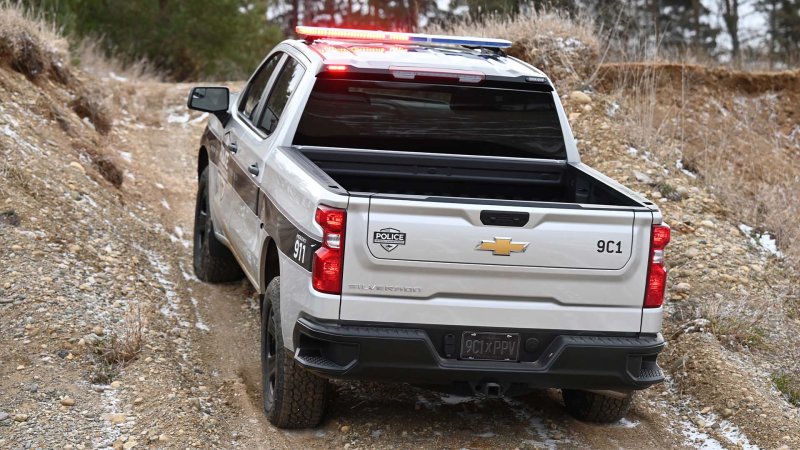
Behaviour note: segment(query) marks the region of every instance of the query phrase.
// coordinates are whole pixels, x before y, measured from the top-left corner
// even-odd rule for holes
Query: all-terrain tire
[[[238,263],[231,252],[225,245],[218,241],[214,233],[214,226],[210,213],[209,192],[208,187],[209,181],[209,170],[206,166],[199,179],[195,213],[193,259],[193,267],[196,275],[201,281],[216,283],[240,280],[244,275]]]
[[[280,309],[280,277],[276,277],[268,285],[262,309],[261,338],[262,388],[263,405],[265,413],[271,423],[280,428],[309,428],[318,426],[323,419],[329,392],[329,385],[327,380],[303,369],[296,364],[291,353],[286,350],[281,330]]]
[[[618,421],[626,415],[631,407],[634,393],[630,392],[626,397],[615,397],[592,392],[567,389],[562,389],[562,395],[567,411],[574,417],[582,421],[598,423],[613,423]]]

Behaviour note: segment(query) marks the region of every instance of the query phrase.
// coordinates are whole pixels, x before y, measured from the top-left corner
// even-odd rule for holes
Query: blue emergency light
[[[487,38],[454,36],[391,32],[368,30],[349,29],[303,26],[296,26],[296,34],[312,39],[319,38],[328,38],[333,39],[408,43],[421,43],[445,45],[456,45],[489,48],[508,48],[513,44],[507,40]]]

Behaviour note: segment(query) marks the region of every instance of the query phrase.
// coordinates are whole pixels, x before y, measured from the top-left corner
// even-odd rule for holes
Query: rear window
[[[566,159],[565,143],[552,94],[520,90],[394,82],[318,79],[301,118],[293,143],[301,145],[435,153],[553,159]]]

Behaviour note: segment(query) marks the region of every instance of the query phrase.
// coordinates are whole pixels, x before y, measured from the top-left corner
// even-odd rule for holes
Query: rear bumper
[[[483,383],[518,384],[534,388],[551,388],[628,390],[645,388],[662,381],[664,377],[655,359],[666,344],[661,334],[621,336],[591,336],[555,333],[550,331],[522,330],[522,342],[538,342],[539,346],[527,346],[520,354],[521,362],[487,361],[463,361],[456,357],[460,343],[460,330],[451,327],[417,328],[378,326],[342,325],[327,323],[308,318],[299,318],[294,329],[295,355],[296,362],[306,369],[329,378],[405,382],[419,384]],[[496,331],[472,329],[468,331]]]

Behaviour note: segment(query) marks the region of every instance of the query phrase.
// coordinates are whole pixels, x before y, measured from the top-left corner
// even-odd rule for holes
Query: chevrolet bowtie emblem
[[[497,237],[492,240],[483,240],[476,248],[476,250],[491,251],[496,255],[509,256],[513,252],[525,252],[530,243],[524,242],[512,242],[512,238],[503,238]]]

